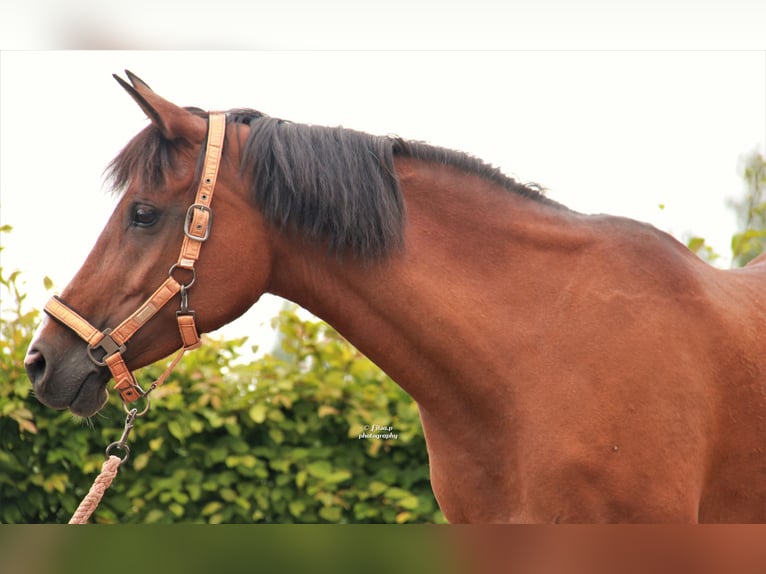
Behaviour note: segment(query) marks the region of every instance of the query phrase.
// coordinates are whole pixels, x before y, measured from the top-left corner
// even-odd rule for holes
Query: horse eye
[[[145,205],[136,205],[133,210],[132,220],[131,224],[140,227],[148,227],[154,225],[158,219],[159,213],[155,208]]]

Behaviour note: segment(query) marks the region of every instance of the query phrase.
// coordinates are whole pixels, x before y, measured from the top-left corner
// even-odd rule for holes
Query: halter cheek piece
[[[199,347],[201,343],[195,322],[195,313],[188,308],[188,290],[197,278],[194,266],[199,256],[202,244],[208,239],[212,222],[211,203],[222,153],[226,122],[226,115],[222,113],[210,113],[208,135],[202,174],[194,203],[188,208],[184,226],[184,237],[178,261],[170,268],[167,278],[151,296],[134,312],[115,328],[100,331],[55,296],[46,303],[44,311],[71,329],[88,344],[88,356],[96,365],[108,367],[115,381],[115,388],[125,403],[133,402],[163,383],[185,351]],[[183,347],[166,370],[147,392],[143,391],[122,357],[129,339],[178,293],[182,300],[176,316]],[[192,272],[190,283],[182,284],[173,275],[179,268]]]

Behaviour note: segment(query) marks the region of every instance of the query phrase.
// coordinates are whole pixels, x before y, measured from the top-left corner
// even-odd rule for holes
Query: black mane
[[[241,175],[249,183],[253,199],[268,221],[282,229],[297,232],[311,240],[327,242],[328,248],[337,255],[350,253],[362,259],[374,259],[385,255],[401,246],[405,221],[405,209],[394,166],[394,156],[408,156],[425,161],[451,165],[489,180],[510,191],[532,199],[555,204],[542,195],[538,187],[522,185],[499,170],[468,154],[394,137],[381,137],[342,128],[298,124],[270,117],[251,109],[239,109],[228,112],[228,122],[249,126],[249,135],[242,151]],[[139,176],[144,185],[160,190],[166,173],[175,169],[171,146],[152,125],[135,137],[106,169],[115,190],[123,190],[132,177]],[[203,114],[200,110],[191,109],[194,113]]]

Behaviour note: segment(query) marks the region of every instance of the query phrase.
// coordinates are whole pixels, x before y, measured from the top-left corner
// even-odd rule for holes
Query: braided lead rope
[[[85,524],[100,502],[106,490],[110,486],[118,471],[120,465],[127,460],[130,454],[130,449],[127,443],[127,439],[134,425],[135,417],[141,416],[147,412],[150,404],[147,398],[147,407],[141,414],[136,407],[128,411],[122,436],[119,440],[110,444],[106,449],[107,458],[103,463],[101,472],[95,480],[93,485],[70,520],[68,524]],[[114,447],[124,451],[125,455],[122,459],[110,454]]]
[[[123,459],[114,455],[110,455],[103,463],[101,472],[97,477],[88,493],[84,498],[70,520],[68,524],[86,524],[90,516],[94,512],[102,498],[106,490],[111,484],[117,473],[120,465]]]

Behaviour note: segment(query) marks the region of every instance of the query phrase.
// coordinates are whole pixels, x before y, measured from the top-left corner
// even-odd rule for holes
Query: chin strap
[[[213,214],[210,207],[222,154],[227,116],[223,113],[210,113],[207,143],[202,174],[194,203],[188,208],[184,225],[184,238],[178,260],[169,270],[168,276],[155,292],[135,311],[114,329],[99,330],[54,295],[44,306],[45,312],[71,329],[88,344],[88,356],[97,366],[107,366],[115,381],[115,388],[125,403],[130,403],[146,395],[164,382],[186,351],[199,347],[201,343],[195,321],[195,312],[188,307],[188,290],[196,280],[195,264],[199,257],[201,246],[209,238]],[[142,390],[122,357],[129,339],[178,294],[181,298],[180,307],[176,315],[182,346],[171,364],[146,392]],[[191,280],[184,285],[173,276],[178,268],[192,272]]]

